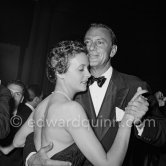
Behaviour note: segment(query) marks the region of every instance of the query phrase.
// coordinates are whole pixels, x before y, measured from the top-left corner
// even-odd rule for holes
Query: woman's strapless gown
[[[84,156],[79,149],[75,143],[73,143],[73,144],[61,151],[52,156],[51,159],[56,160],[64,161],[68,161],[72,163],[72,166],[81,166],[85,160],[85,157]]]

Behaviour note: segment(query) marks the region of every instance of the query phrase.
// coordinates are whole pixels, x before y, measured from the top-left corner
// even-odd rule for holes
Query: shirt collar
[[[106,80],[110,80],[112,75],[113,69],[111,65],[110,67],[106,72],[101,75],[102,76],[106,76],[104,77],[108,79]]]
[[[26,105],[33,111],[36,109],[31,105],[29,103],[25,103],[25,105]]]

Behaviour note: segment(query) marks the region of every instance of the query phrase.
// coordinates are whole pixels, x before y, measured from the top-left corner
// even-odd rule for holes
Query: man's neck
[[[98,77],[99,77],[105,73],[111,66],[112,65],[108,64],[106,65],[104,66],[106,67],[100,67],[102,68],[98,67],[91,67],[90,71],[93,76],[97,78]]]

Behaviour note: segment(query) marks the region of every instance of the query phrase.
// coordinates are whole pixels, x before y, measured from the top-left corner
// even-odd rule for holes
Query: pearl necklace
[[[71,98],[65,93],[61,91],[55,91],[52,93],[58,93],[64,96],[70,101],[71,101]]]

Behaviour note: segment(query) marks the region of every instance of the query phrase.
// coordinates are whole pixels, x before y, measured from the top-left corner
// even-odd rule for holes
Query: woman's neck
[[[73,99],[69,97],[65,92],[57,90],[55,90],[54,93],[56,93],[60,94],[66,98],[67,100],[71,101]]]
[[[54,92],[58,92],[60,94],[61,93],[64,97],[65,95],[67,99],[68,97],[68,99],[72,100],[75,94],[75,93],[70,90],[65,86],[60,85],[62,84],[58,85],[58,83],[55,88]]]

